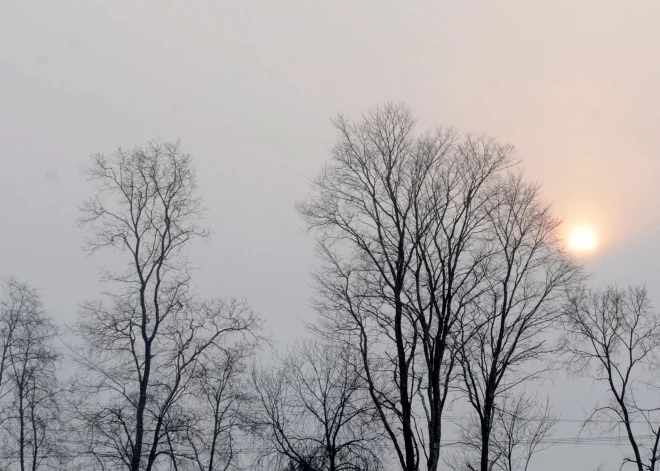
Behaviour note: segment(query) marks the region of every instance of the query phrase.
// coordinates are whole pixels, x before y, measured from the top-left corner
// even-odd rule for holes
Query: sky
[[[484,133],[513,144],[529,178],[542,184],[544,198],[553,203],[567,233],[580,224],[592,227],[599,237],[599,250],[584,260],[594,285],[644,283],[660,309],[660,286],[655,271],[660,255],[660,209],[656,180],[660,172],[660,29],[660,2],[654,0],[626,2],[594,0],[431,2],[368,1],[96,2],[69,0],[65,2],[2,2],[0,29],[0,276],[14,275],[40,288],[49,313],[61,324],[75,322],[78,302],[99,296],[98,271],[113,254],[86,257],[80,249],[85,233],[74,226],[79,206],[93,191],[84,174],[90,155],[143,145],[151,139],[180,140],[182,149],[194,157],[207,210],[206,223],[216,232],[210,243],[192,246],[196,289],[205,296],[245,296],[261,314],[280,346],[302,334],[301,321],[311,321],[309,274],[315,263],[312,237],[306,233],[293,205],[309,193],[309,182],[329,157],[336,135],[329,120],[339,112],[355,118],[365,110],[388,101],[407,102],[419,120],[418,130],[445,123],[463,132]],[[608,459],[605,471],[619,469],[619,451],[609,448],[559,446],[545,452],[536,469],[591,469]],[[551,387],[552,398],[566,418],[581,417],[584,404],[600,392],[600,386],[559,377]],[[558,436],[575,436],[575,427],[562,423]]]

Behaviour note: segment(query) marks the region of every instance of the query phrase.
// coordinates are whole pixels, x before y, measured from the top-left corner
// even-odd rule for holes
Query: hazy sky
[[[74,321],[78,302],[98,295],[97,270],[109,255],[86,258],[80,250],[83,233],[74,227],[78,205],[92,192],[82,173],[91,154],[142,145],[151,138],[180,139],[183,150],[194,156],[210,225],[216,233],[210,244],[193,246],[197,288],[206,296],[233,295],[247,297],[263,316],[278,341],[285,343],[301,331],[299,319],[310,319],[308,273],[314,263],[313,246],[292,206],[307,194],[309,181],[328,157],[335,135],[328,119],[340,111],[350,116],[388,100],[407,102],[420,121],[419,129],[440,123],[513,143],[531,178],[540,182],[568,229],[578,224],[592,225],[602,241],[599,253],[587,262],[595,283],[646,283],[660,308],[660,285],[655,272],[660,255],[660,203],[657,198],[660,157],[660,1],[477,1],[467,2],[303,1],[221,2],[1,2],[0,21],[0,277],[13,274],[41,288],[49,312],[61,323]],[[560,446],[547,451],[536,470],[590,469],[617,452],[596,447]],[[597,394],[586,385],[558,378],[551,394],[567,418],[582,417],[582,403]],[[577,428],[562,423],[558,436],[574,436]],[[618,469],[618,460],[604,469]]]

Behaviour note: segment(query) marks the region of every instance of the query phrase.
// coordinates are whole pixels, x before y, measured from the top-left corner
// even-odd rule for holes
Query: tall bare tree
[[[456,359],[459,324],[467,306],[478,293],[483,272],[482,265],[489,248],[481,234],[488,222],[486,208],[496,176],[512,165],[512,147],[486,137],[460,137],[450,129],[441,128],[414,136],[415,121],[406,106],[390,104],[369,112],[357,123],[340,116],[333,122],[340,134],[330,162],[314,181],[312,197],[298,206],[310,229],[316,230],[322,264],[315,277],[318,296],[315,302],[321,316],[317,331],[326,337],[352,345],[359,353],[371,397],[403,470],[412,471],[421,467],[436,471],[439,462],[443,412],[451,383],[456,375]]]
[[[646,288],[632,287],[624,290],[611,287],[601,291],[591,291],[583,287],[573,292],[565,313],[566,349],[569,354],[567,365],[570,372],[591,378],[605,385],[611,399],[607,404],[596,406],[586,422],[602,426],[606,423],[611,423],[604,432],[618,432],[622,429],[630,444],[632,455],[624,458],[624,463],[633,466],[639,471],[654,471],[658,469],[660,436],[660,410],[657,399],[657,375],[648,374],[657,368],[658,348],[660,344],[660,319],[651,307]]]
[[[316,342],[298,342],[283,360],[282,365],[254,371],[253,386],[258,396],[252,413],[253,431],[259,447],[258,462],[265,463],[268,469],[292,469],[314,471],[376,471],[381,469],[381,458],[384,453],[381,428],[374,425],[375,409],[368,396],[365,383],[354,368],[362,366],[353,357],[353,351],[337,346]]]
[[[11,470],[64,469],[65,451],[60,435],[61,426],[59,397],[61,390],[58,385],[57,370],[58,353],[54,345],[58,331],[44,310],[39,293],[28,285],[12,278],[5,283],[2,315],[7,331],[12,333],[5,338],[6,351],[4,359],[7,370],[4,377],[6,393],[0,402],[0,418],[3,434],[2,469]]]
[[[483,288],[469,307],[469,315],[463,318],[463,338],[460,351],[460,360],[463,378],[459,386],[478,417],[481,443],[476,469],[487,471],[493,469],[491,442],[498,400],[522,383],[538,377],[547,367],[548,354],[553,353],[556,348],[549,332],[560,315],[566,291],[580,278],[580,268],[563,250],[557,232],[559,221],[552,215],[551,208],[540,199],[537,186],[527,184],[521,174],[511,174],[501,178],[489,202],[487,212],[488,226],[484,232],[490,255],[483,260],[484,275],[480,281]]]
[[[83,304],[76,330],[85,343],[73,355],[84,373],[79,384],[85,400],[76,407],[85,432],[85,451],[101,469],[127,469],[135,471],[156,469],[159,460],[170,460],[171,455],[165,443],[167,417],[172,408],[189,395],[203,359],[222,352],[223,345],[240,340],[254,341],[261,322],[246,302],[232,299],[201,300],[191,292],[189,266],[183,251],[189,240],[208,237],[209,231],[198,224],[203,212],[202,201],[197,195],[197,183],[191,157],[180,152],[177,143],[150,142],[146,148],[129,151],[119,150],[112,156],[95,155],[88,176],[97,186],[97,194],[81,207],[80,226],[91,228],[85,249],[92,252],[109,247],[126,256],[127,268],[121,272],[103,271],[103,280],[116,286],[107,303],[92,301]]]
[[[10,352],[16,336],[16,332],[22,319],[29,315],[41,309],[41,303],[38,295],[32,288],[13,277],[1,281],[2,289],[0,299],[0,341],[2,342],[0,355],[0,399],[10,392],[11,388],[7,384],[7,373],[12,369],[12,362]]]

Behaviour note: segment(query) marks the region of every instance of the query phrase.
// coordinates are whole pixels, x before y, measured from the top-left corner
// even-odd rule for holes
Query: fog
[[[112,261],[112,253],[88,257],[80,250],[85,233],[74,226],[80,204],[93,193],[84,176],[90,155],[143,145],[151,139],[180,140],[182,150],[193,155],[207,212],[204,222],[215,231],[211,241],[192,246],[196,290],[208,296],[232,295],[249,299],[281,347],[304,333],[301,321],[312,321],[310,271],[315,267],[314,245],[293,205],[309,194],[309,183],[329,157],[336,134],[329,120],[338,113],[357,118],[366,109],[390,101],[407,103],[419,120],[418,131],[441,124],[512,143],[530,179],[539,182],[568,233],[574,225],[589,224],[600,238],[599,250],[584,260],[594,285],[645,283],[659,308],[660,292],[655,269],[660,256],[660,211],[656,180],[660,172],[660,62],[659,3],[653,0],[628,3],[605,1],[405,3],[373,1],[357,2],[106,2],[5,2],[0,21],[0,276],[16,275],[41,289],[47,310],[60,324],[75,322],[79,302],[99,296],[98,268]],[[620,453],[599,447],[561,445],[546,451],[536,469],[592,469],[611,455],[607,469],[618,469]],[[587,383],[557,377],[550,396],[567,419],[583,417],[582,400],[595,394]],[[575,436],[578,426],[561,423],[557,436]]]

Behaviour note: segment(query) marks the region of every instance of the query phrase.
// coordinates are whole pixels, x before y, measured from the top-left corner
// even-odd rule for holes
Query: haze
[[[309,181],[327,160],[336,136],[329,119],[340,112],[352,117],[371,107],[389,101],[405,101],[420,120],[418,130],[444,123],[464,132],[485,133],[514,144],[530,178],[542,184],[543,193],[566,223],[565,229],[587,224],[598,234],[598,250],[587,262],[594,283],[646,283],[656,306],[660,306],[660,289],[654,272],[660,256],[660,207],[655,180],[660,173],[660,32],[660,3],[654,0],[625,3],[612,1],[496,2],[280,2],[4,2],[0,19],[0,247],[0,276],[13,274],[41,288],[48,312],[61,324],[75,321],[78,302],[98,295],[98,267],[112,256],[86,258],[80,250],[84,233],[74,227],[79,205],[92,193],[83,174],[91,154],[142,145],[152,138],[180,139],[183,151],[193,155],[208,212],[205,221],[216,232],[210,243],[193,246],[197,290],[205,294],[245,296],[259,311],[281,346],[303,333],[300,320],[313,320],[309,274],[315,263],[312,238],[306,234],[293,205],[309,193]],[[536,463],[539,470],[594,468],[614,451],[599,447],[557,446]],[[562,379],[553,386],[551,396],[566,418],[583,417],[579,398],[589,396],[589,385]],[[578,429],[562,423],[557,436],[574,436]]]

